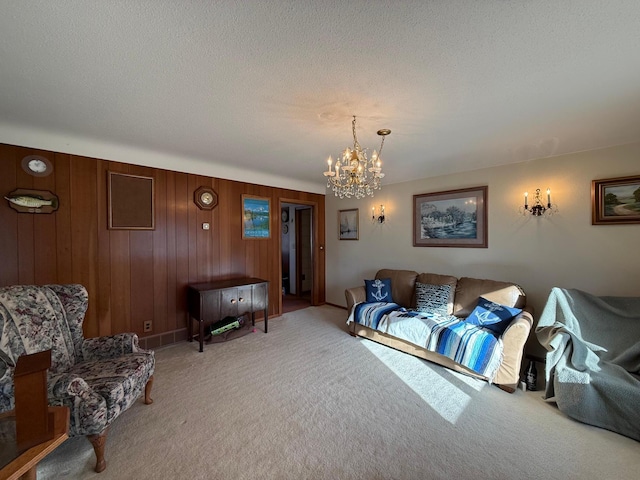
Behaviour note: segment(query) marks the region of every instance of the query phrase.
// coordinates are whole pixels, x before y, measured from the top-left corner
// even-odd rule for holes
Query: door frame
[[[324,280],[324,270],[323,266],[324,258],[324,238],[320,238],[321,232],[319,223],[320,211],[320,206],[318,202],[282,197],[278,197],[278,213],[282,210],[284,204],[302,205],[311,207],[311,253],[312,267],[311,292],[311,305],[316,306],[324,303],[324,287],[322,284]],[[282,222],[278,222],[278,240],[279,260],[278,264],[279,276],[279,285],[282,285]],[[278,311],[282,314],[282,293],[278,297]]]

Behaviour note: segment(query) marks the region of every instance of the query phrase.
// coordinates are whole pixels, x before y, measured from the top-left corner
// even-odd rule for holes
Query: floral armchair
[[[150,397],[155,363],[154,352],[139,349],[137,335],[130,333],[94,338],[84,338],[82,325],[88,305],[88,293],[82,285],[49,285],[45,286],[12,286],[0,288],[0,413],[14,408],[14,395],[13,374],[18,356],[52,349],[52,364],[48,374],[48,395],[50,405],[64,405],[70,408],[70,436],[86,435],[92,444],[96,455],[96,473],[105,470],[104,448],[109,427],[113,421],[139,398],[144,390],[146,404],[153,403]]]

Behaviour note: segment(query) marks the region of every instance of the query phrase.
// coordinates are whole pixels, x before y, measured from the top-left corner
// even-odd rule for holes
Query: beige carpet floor
[[[113,423],[106,446],[107,469],[99,475],[92,471],[95,461],[91,445],[84,437],[71,438],[39,465],[38,479],[84,478],[115,479],[597,479],[637,479],[640,468],[640,443],[626,437],[573,421],[542,399],[542,392],[506,393],[495,387],[363,339],[356,339],[346,334],[345,310],[325,305],[292,312],[270,321],[269,334],[264,334],[259,324],[256,332],[226,343],[206,345],[204,353],[197,352],[197,344],[186,342],[158,349],[153,397],[156,403],[148,407],[140,401]]]

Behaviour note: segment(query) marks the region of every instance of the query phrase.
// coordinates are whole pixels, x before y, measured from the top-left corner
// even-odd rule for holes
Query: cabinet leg
[[[203,321],[199,321],[199,352],[203,352],[204,328],[204,323]]]
[[[264,330],[266,334],[268,330],[268,309],[265,309],[264,314],[264,325],[265,329]]]
[[[193,320],[191,316],[189,314],[188,319],[188,323],[187,328],[188,332],[188,336],[187,340],[190,342],[194,341],[193,340]]]

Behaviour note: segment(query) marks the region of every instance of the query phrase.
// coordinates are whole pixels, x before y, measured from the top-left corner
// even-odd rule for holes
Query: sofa
[[[13,375],[19,356],[50,350],[52,359],[47,378],[49,404],[53,406],[67,406],[70,410],[69,436],[86,435],[93,446],[96,457],[95,472],[102,472],[106,467],[104,452],[109,426],[144,393],[144,404],[152,404],[150,396],[155,365],[154,352],[138,348],[138,335],[128,333],[92,338],[84,338],[82,326],[88,305],[88,292],[82,285],[19,285],[0,288],[0,413],[14,409],[15,401]]]
[[[458,361],[439,353],[433,346],[429,347],[427,343],[411,341],[393,334],[391,329],[373,328],[362,323],[354,316],[358,305],[366,302],[368,296],[364,285],[344,290],[349,314],[349,333],[354,336],[366,338],[416,356],[462,373],[489,381],[505,391],[512,393],[516,390],[520,382],[521,366],[525,345],[533,324],[533,310],[526,305],[526,296],[522,288],[513,283],[466,277],[457,278],[453,276],[394,269],[383,269],[376,272],[375,279],[389,281],[392,301],[401,307],[400,317],[410,318],[416,315],[416,286],[445,286],[441,288],[449,292],[443,307],[448,315],[447,322],[451,325],[466,329],[495,340],[496,348],[501,346],[492,375],[481,374]],[[501,334],[489,331],[482,326],[467,325],[466,321],[483,299],[494,304],[508,307],[512,310],[518,312],[512,319],[507,319],[507,326]],[[427,321],[430,316],[428,312],[419,315],[420,321]],[[424,303],[420,309],[425,312]]]

